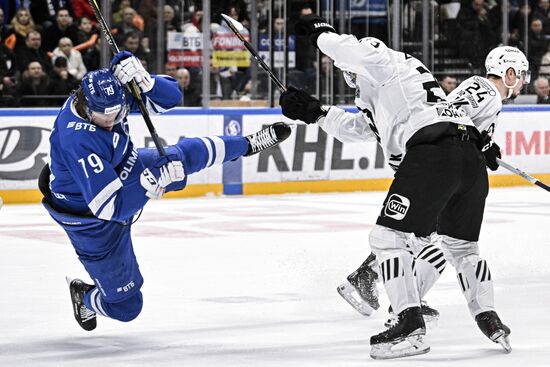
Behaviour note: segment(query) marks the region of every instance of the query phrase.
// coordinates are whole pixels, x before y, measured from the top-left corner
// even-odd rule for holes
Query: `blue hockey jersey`
[[[139,179],[141,172],[145,168],[128,134],[128,123],[126,119],[117,125],[110,131],[101,128],[78,115],[74,105],[74,97],[70,96],[64,104],[55,121],[50,138],[50,167],[52,174],[50,178],[50,185],[53,203],[58,207],[70,213],[81,215],[92,213],[95,217],[106,220],[126,221],[145,205],[148,199]],[[153,89],[141,95],[150,113],[157,114],[175,106],[182,99],[176,80],[170,77],[151,75],[156,80]],[[140,111],[137,104],[130,94],[127,99],[132,112]]]

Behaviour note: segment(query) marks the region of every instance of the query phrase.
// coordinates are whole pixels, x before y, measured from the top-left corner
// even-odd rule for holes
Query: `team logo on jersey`
[[[41,170],[46,163],[46,159],[49,154],[49,147],[48,138],[51,130],[44,128],[29,126],[12,126],[0,129],[0,179],[17,180],[23,180],[38,179]]]
[[[384,214],[387,216],[396,220],[402,220],[405,216],[410,206],[410,200],[403,196],[396,194],[392,194],[389,198],[384,209]]]

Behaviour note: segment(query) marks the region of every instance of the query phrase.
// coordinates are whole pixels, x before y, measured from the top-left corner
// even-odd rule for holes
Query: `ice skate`
[[[66,277],[67,284],[69,285],[74,314],[76,320],[81,327],[85,330],[90,331],[96,328],[97,324],[96,319],[96,313],[90,310],[85,306],[84,301],[84,294],[89,290],[94,288],[94,286],[85,283],[79,279],[73,279],[69,277]]]
[[[372,252],[361,266],[347,277],[347,281],[336,288],[338,292],[349,304],[361,314],[365,316],[369,316],[380,307],[378,299],[378,291],[376,283],[378,275],[373,268],[376,264],[376,257]]]
[[[429,306],[426,301],[421,301],[421,306],[420,311],[426,325],[428,329],[431,329],[437,327],[438,321],[440,315],[437,310]],[[394,325],[397,321],[397,315],[394,314],[390,306],[388,310],[389,316],[384,325],[389,328]]]
[[[370,340],[371,348],[370,356],[374,359],[390,359],[411,356],[428,353],[431,348],[423,341],[423,337],[426,333],[425,324],[420,312],[420,307],[410,307],[401,312],[398,316],[397,323],[382,333],[372,336]]]
[[[277,122],[255,133],[245,136],[249,143],[249,147],[247,153],[243,156],[249,156],[277,145],[288,138],[291,133],[291,127],[287,124],[283,122]]]
[[[478,314],[475,318],[478,326],[485,335],[492,341],[501,345],[507,354],[513,350],[510,344],[509,337],[511,330],[507,326],[503,324],[496,312],[492,311],[488,311]]]

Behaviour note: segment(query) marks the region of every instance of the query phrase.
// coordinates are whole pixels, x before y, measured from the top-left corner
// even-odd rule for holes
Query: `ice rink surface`
[[[499,366],[550,366],[550,195],[535,186],[509,189],[494,189],[490,192],[480,241],[481,255],[488,260],[494,282],[497,309],[503,321],[511,327],[513,352],[508,355],[482,335],[469,313],[455,277],[454,269],[449,265],[426,299],[442,313],[438,327],[428,330],[427,340],[432,351],[425,355],[390,361],[374,361],[369,356],[371,335],[382,331],[388,303],[385,293],[380,294],[382,308],[370,318],[364,318],[344,302],[335,291],[338,284],[363,261],[369,252],[368,233],[381,207],[385,193],[371,193],[218,197],[161,201],[148,204],[140,220],[133,226],[135,249],[144,278],[144,308],[137,320],[126,324],[99,317],[96,331],[82,331],[73,318],[65,274],[88,279],[65,235],[39,205],[4,206],[0,211],[0,366],[278,366]]]

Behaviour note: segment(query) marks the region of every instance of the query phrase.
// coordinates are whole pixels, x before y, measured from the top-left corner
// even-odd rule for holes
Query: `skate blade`
[[[70,277],[71,276],[66,276],[65,279],[68,285],[70,286],[71,282],[75,279]]]
[[[348,282],[346,282],[337,287],[337,291],[344,300],[349,304],[358,312],[362,315],[368,317],[374,312],[374,308],[373,308],[365,302],[354,297],[354,294],[357,294],[357,292],[353,286]]]
[[[511,353],[512,349],[509,339],[509,337],[503,334],[495,339],[494,341],[502,346],[502,347],[507,354]]]
[[[371,358],[378,360],[400,358],[414,356],[428,353],[430,350],[430,346],[425,343],[422,335],[415,335],[390,343],[384,343],[372,345],[370,354]]]

